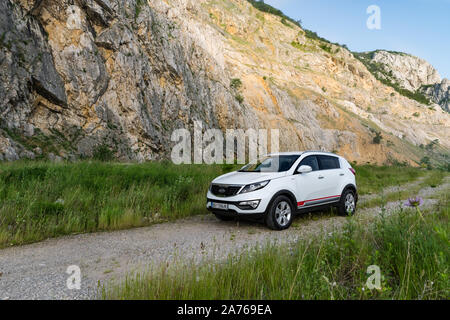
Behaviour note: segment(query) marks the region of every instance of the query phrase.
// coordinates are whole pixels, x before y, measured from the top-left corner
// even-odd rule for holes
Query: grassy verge
[[[53,237],[70,234],[131,228],[145,226],[155,223],[206,213],[205,204],[205,195],[211,180],[217,176],[237,168],[233,166],[220,166],[192,165],[178,166],[168,163],[125,164],[93,162],[61,163],[33,162],[17,162],[13,163],[0,163],[0,247],[34,242]],[[380,191],[384,187],[409,182],[423,175],[427,171],[405,167],[380,167],[363,166],[356,167],[358,184],[361,194]]]
[[[448,202],[425,216],[425,221],[413,210],[405,210],[390,217],[379,220],[369,227],[357,223],[353,218],[349,218],[343,232],[336,232],[331,237],[319,236],[307,242],[300,242],[291,247],[270,246],[264,249],[258,249],[230,258],[223,263],[211,263],[198,266],[173,266],[129,278],[121,284],[103,288],[100,295],[105,299],[360,299],[450,299],[449,264],[450,260],[448,235],[450,231],[448,221],[450,208]],[[366,285],[369,275],[366,270],[372,265],[379,265],[381,273],[381,289],[369,290]]]
[[[379,206],[385,203],[393,201],[402,201],[415,195],[420,190],[427,187],[435,188],[442,184],[445,177],[448,173],[441,171],[429,171],[428,174],[421,183],[407,189],[402,189],[400,185],[398,189],[390,193],[381,195],[367,201],[359,204],[358,208],[361,209],[374,207]]]
[[[427,172],[426,170],[422,170],[410,167],[386,166],[381,166],[379,167],[368,165],[356,166],[358,190],[361,195],[377,193],[381,192],[384,188],[392,186],[401,185],[416,180],[420,177],[424,176]]]
[[[0,247],[4,246],[34,242],[50,237],[55,237],[69,234],[138,227],[198,214],[206,213],[205,204],[205,195],[210,182],[215,177],[233,168],[228,166],[176,166],[170,163],[121,164],[93,162],[65,163],[57,164],[51,163],[23,162],[0,164]]]

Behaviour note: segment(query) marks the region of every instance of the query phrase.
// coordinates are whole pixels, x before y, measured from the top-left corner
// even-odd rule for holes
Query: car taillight
[[[351,168],[348,169],[351,171],[355,176],[356,174],[356,173],[355,169]]]

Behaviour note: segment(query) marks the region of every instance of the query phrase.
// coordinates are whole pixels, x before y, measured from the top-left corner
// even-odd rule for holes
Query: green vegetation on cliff
[[[406,89],[402,87],[391,78],[393,78],[392,71],[387,71],[383,64],[371,61],[374,52],[363,52],[361,53],[353,52],[353,55],[365,65],[375,78],[384,84],[393,88],[400,94],[411,99],[415,100],[420,103],[427,105],[431,104],[430,100],[419,90],[415,92]],[[391,52],[392,53],[406,55],[405,53]]]

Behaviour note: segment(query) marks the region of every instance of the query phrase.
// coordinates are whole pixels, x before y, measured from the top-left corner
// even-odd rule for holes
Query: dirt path
[[[385,188],[382,192],[382,194],[381,193],[374,193],[360,196],[359,201],[362,203],[369,201],[375,198],[376,198],[383,194],[386,195],[394,193],[398,193],[399,191],[404,190],[412,189],[416,187],[422,183],[427,177],[428,176],[421,176],[416,180],[402,185],[392,186]]]
[[[0,250],[0,299],[88,299],[96,297],[98,282],[123,277],[126,273],[141,270],[150,264],[169,263],[176,260],[200,262],[204,259],[221,259],[232,253],[241,252],[247,248],[272,242],[287,243],[322,232],[333,232],[345,223],[345,218],[333,216],[316,219],[299,219],[292,228],[284,232],[274,232],[261,225],[253,223],[235,222],[226,223],[217,221],[212,215],[207,216],[199,216],[144,228],[123,231],[72,236],[49,240],[34,244]],[[66,273],[67,268],[73,265],[80,266],[82,281],[80,290],[68,290],[65,283],[70,276]],[[425,188],[418,193],[425,198],[425,206],[430,207],[438,201],[430,198],[435,193],[450,190],[450,180],[447,176],[445,183],[436,188]],[[378,216],[381,208],[369,208],[358,211],[358,219],[368,219]],[[398,201],[386,204],[386,215],[399,208]]]

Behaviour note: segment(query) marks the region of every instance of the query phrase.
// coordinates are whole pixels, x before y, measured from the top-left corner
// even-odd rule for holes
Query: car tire
[[[227,216],[219,214],[215,214],[216,218],[221,221],[233,221],[234,219],[234,217]]]
[[[266,224],[270,229],[275,230],[284,230],[288,229],[291,225],[293,220],[295,211],[291,201],[288,197],[284,196],[278,196],[273,202],[269,209],[269,210],[266,216]]]
[[[340,199],[340,201],[337,207],[338,213],[341,216],[351,216],[355,214],[356,210],[356,195],[354,191],[350,189],[346,189],[348,190],[345,190]]]

